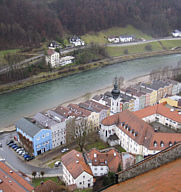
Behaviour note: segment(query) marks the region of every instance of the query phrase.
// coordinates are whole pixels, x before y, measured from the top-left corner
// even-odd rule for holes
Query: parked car
[[[16,146],[13,148],[15,151],[21,147],[17,146]]]
[[[18,146],[15,144],[10,147],[13,149]]]
[[[31,156],[26,158],[25,157],[26,161],[29,161],[35,158],[34,156]]]
[[[0,143],[0,148],[2,148],[2,143]]]
[[[13,143],[15,142],[12,140],[11,140],[6,144],[9,145]]]
[[[25,154],[23,157],[26,158],[31,156],[29,154]]]
[[[28,154],[28,152],[24,151],[23,152],[21,155],[24,157],[24,155]]]
[[[23,149],[20,147],[17,149],[16,150],[17,153]]]
[[[24,151],[25,150],[22,150],[18,151],[18,154],[21,155]]]
[[[16,144],[14,143],[14,141],[13,143],[11,143],[7,146],[11,147]]]
[[[57,161],[54,163],[55,167],[57,167],[62,163],[59,161]]]
[[[65,148],[60,151],[63,153],[67,151],[69,151],[69,149],[68,148]]]

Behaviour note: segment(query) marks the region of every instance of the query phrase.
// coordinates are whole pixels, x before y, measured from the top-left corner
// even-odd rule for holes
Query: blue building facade
[[[36,156],[52,149],[52,133],[50,129],[44,129],[43,127],[39,126],[34,123],[29,119],[25,118],[21,118],[20,120],[16,122],[15,127],[16,125],[16,129],[18,136],[18,140],[24,147],[24,148],[35,156]]]

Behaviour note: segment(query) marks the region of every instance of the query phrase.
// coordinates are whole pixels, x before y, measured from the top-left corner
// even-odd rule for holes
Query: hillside
[[[143,0],[68,0],[39,0],[41,1],[33,0],[0,0],[0,49],[15,48],[30,46],[38,46],[40,42],[52,39],[61,39],[66,34],[70,35],[75,34],[82,35],[91,32],[95,32],[114,27],[124,27],[129,24],[149,35],[154,36],[164,36],[169,35],[170,31],[177,28],[181,29],[181,7],[180,0],[151,0],[147,1]]]

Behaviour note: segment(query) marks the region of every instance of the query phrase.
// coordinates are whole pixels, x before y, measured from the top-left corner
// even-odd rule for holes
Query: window
[[[40,137],[37,137],[37,141],[41,140],[40,139]]]
[[[42,138],[45,138],[45,135],[42,135]]]
[[[97,169],[98,168],[94,168],[95,172]]]
[[[78,183],[81,185],[82,183],[83,182]]]
[[[162,140],[160,143],[161,148],[162,147],[164,147],[164,142]]]
[[[100,169],[103,170],[103,168]]]
[[[154,147],[157,147],[157,143],[158,142],[154,141]]]
[[[85,176],[82,177],[85,178]]]

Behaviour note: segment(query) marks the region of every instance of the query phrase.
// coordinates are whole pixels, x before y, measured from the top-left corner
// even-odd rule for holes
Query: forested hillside
[[[77,34],[81,35],[93,31],[98,31],[115,26],[120,26],[124,27],[126,24],[130,24],[143,31],[154,36],[166,36],[171,31],[176,28],[181,29],[181,5],[180,0],[50,0],[0,0],[0,49],[30,46],[37,46],[41,41],[45,41],[47,39],[54,39],[62,37],[63,34]]]

